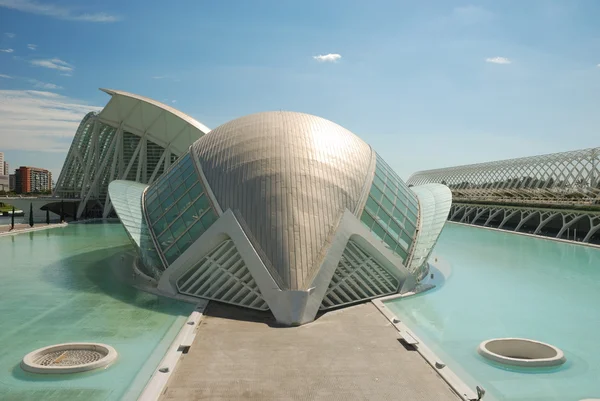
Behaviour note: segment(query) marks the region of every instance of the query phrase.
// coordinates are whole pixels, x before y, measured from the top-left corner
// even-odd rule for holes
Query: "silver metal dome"
[[[334,233],[346,208],[358,217],[365,201],[360,199],[367,191],[372,179],[368,175],[375,157],[371,147],[348,130],[330,121],[316,116],[294,112],[264,112],[239,118],[220,126],[195,142],[191,151],[197,156],[202,170],[222,210],[231,209],[244,226],[244,230],[273,276],[282,289],[306,289],[323,257],[323,250]]]

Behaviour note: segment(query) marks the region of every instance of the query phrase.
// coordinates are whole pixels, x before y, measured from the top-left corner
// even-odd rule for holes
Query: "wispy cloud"
[[[600,63],[596,65],[598,66],[596,67],[599,67],[600,69]]]
[[[12,53],[14,50],[12,48],[8,48],[6,49],[0,49],[0,52],[8,53]]]
[[[0,137],[7,140],[3,141],[4,149],[32,150],[50,152],[67,152],[70,140],[74,135],[81,119],[88,111],[99,111],[102,107],[90,106],[79,100],[71,99],[56,93],[47,91],[25,90],[0,90]]]
[[[70,73],[74,70],[74,66],[62,60],[57,58],[47,59],[34,60],[30,61],[31,64],[37,66],[53,69]]]
[[[28,44],[27,47],[28,49],[33,50],[37,50],[37,45],[33,44]]]
[[[47,16],[59,19],[77,21],[97,22],[104,23],[115,22],[122,19],[118,16],[109,14],[104,12],[96,13],[79,13],[70,8],[52,4],[44,4],[28,0],[0,0],[0,7],[3,7],[29,13]]]
[[[4,74],[0,74],[0,78],[8,79],[12,79],[14,77]]]
[[[177,100],[172,100],[171,104],[172,103],[174,104],[177,103]]]
[[[489,63],[500,64],[511,64],[512,61],[509,59],[505,57],[493,57],[491,58],[486,58],[485,61]]]
[[[157,76],[153,76],[152,79],[159,80],[170,80],[176,82],[180,82],[180,79],[177,78],[171,75],[161,75]]]
[[[314,59],[320,62],[336,62],[343,57],[339,54],[335,54],[329,53],[331,54],[313,56],[313,60]]]
[[[5,36],[12,39],[13,38],[17,35],[16,34],[8,32],[3,34],[5,35]]]
[[[64,88],[60,86],[52,83],[47,83],[34,79],[29,79],[28,81],[36,88],[44,89],[49,90],[63,89]]]

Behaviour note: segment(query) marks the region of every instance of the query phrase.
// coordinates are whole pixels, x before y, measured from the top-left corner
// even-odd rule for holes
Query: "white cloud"
[[[486,58],[485,61],[489,63],[502,64],[511,64],[511,60],[507,59],[509,58],[501,57],[495,57],[491,58]]]
[[[313,56],[313,60],[314,59],[320,62],[336,62],[343,57],[339,54],[330,54],[332,53],[324,55]]]
[[[153,76],[152,79],[159,80],[170,80],[174,82],[180,82],[180,79],[177,78],[171,75],[162,75],[158,76]]]
[[[177,100],[172,100],[173,105],[175,103],[177,103]]]
[[[52,83],[45,83],[35,79],[29,79],[29,82],[36,88],[45,89],[50,90],[63,89],[62,87]]]
[[[37,50],[37,45],[33,44],[28,44],[27,47],[28,49],[33,50]]]
[[[100,111],[101,107],[87,105],[81,101],[68,98],[54,92],[30,90],[0,90],[0,138],[3,138],[3,148],[8,149],[29,150],[51,152],[66,152],[81,120],[85,114],[91,111]]]
[[[66,72],[72,72],[75,67],[68,63],[57,58],[51,59],[32,60],[30,63],[34,65]]]
[[[0,78],[11,79],[14,77],[4,74],[0,74]]]
[[[29,0],[0,0],[0,7],[4,7],[24,12],[52,17],[65,20],[96,22],[115,22],[120,20],[120,17],[101,12],[102,13],[76,13],[73,9],[52,4],[44,4]]]
[[[6,34],[5,32],[5,36],[7,36],[7,37],[12,39],[13,38],[17,35],[16,34],[7,32]]]
[[[11,53],[14,51],[12,48],[9,48],[5,49],[0,49],[0,52]]]

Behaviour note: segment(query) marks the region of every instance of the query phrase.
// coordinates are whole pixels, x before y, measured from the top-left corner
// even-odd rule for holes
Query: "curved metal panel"
[[[438,184],[424,184],[426,185],[416,186],[411,188],[419,200],[420,206],[420,225],[412,254],[412,258],[409,266],[409,270],[416,275],[419,280],[427,272],[423,268],[440,234],[447,219],[452,203],[452,194],[449,188],[444,185]]]
[[[307,279],[318,264],[322,251],[333,233],[344,210],[355,211],[360,199],[371,161],[371,148],[359,138],[339,125],[319,117],[295,112],[265,112],[236,119],[217,128],[197,141],[193,147],[208,182],[222,210],[231,209],[240,217],[269,269],[283,288],[301,289],[308,285]]]

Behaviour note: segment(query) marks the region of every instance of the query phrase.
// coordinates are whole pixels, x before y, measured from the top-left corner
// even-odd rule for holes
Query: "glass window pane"
[[[412,238],[407,233],[403,231],[401,235],[401,239],[405,241],[407,244],[411,244],[412,242]]]
[[[165,253],[165,259],[166,257],[168,263],[170,264],[174,262],[181,253],[178,248],[177,245],[173,245],[172,247],[168,249]]]
[[[191,237],[188,233],[184,233],[182,237],[178,240],[177,241],[177,245],[181,253],[185,252],[185,251],[192,243],[193,242]]]
[[[189,207],[183,214],[180,219],[185,223],[187,227],[191,227],[199,218],[199,216],[196,211],[194,207]]]
[[[191,174],[185,179],[185,183],[188,189],[189,188],[193,186],[193,185],[199,181],[198,177],[195,173]]]
[[[370,192],[370,196],[371,196],[378,202],[380,202],[383,196],[383,195],[382,191],[377,188],[376,186],[372,185]]]
[[[213,210],[211,209],[201,217],[201,221],[203,225],[206,229],[210,227],[217,219],[217,217]]]
[[[197,211],[197,215],[200,216],[206,212],[210,207],[210,203],[207,196],[206,195],[202,195],[195,203],[195,207]]]
[[[379,239],[383,240],[383,239],[385,236],[385,231],[376,221],[374,225],[373,223],[372,231]]]
[[[395,253],[399,256],[404,260],[406,259],[407,255],[407,253],[400,244],[398,244],[395,250]]]
[[[162,235],[158,237],[158,241],[160,245],[163,250],[169,247],[173,242],[173,238],[170,231],[166,230]]]
[[[377,202],[370,196],[369,196],[366,203],[366,209],[370,211],[371,213],[375,215],[377,212],[379,208],[379,206]]]
[[[384,196],[382,202],[382,206],[386,209],[384,210],[388,211],[390,214],[394,208],[394,206],[393,204],[388,198]]]
[[[402,213],[396,207],[393,211],[393,216],[396,222],[398,222],[399,225],[403,227],[405,223],[405,215]]]
[[[158,235],[159,235],[167,228],[168,224],[165,217],[163,217],[159,219],[152,225],[155,234]]]
[[[184,194],[177,203],[177,206],[179,210],[179,213],[183,213],[188,206],[192,203],[188,195],[189,194]]]
[[[197,185],[193,185],[190,189],[188,193],[191,199],[195,199],[201,194],[203,190],[202,186],[198,183],[195,184]]]
[[[151,223],[152,222],[156,221],[158,218],[163,212],[164,211],[160,208],[155,208],[149,215]]]
[[[173,206],[167,210],[166,215],[167,223],[169,224],[175,220],[179,216],[179,212],[176,206],[175,205],[171,205]]]
[[[389,225],[389,232],[395,237],[393,238],[398,238],[398,237],[401,233],[401,229],[399,225],[393,220],[392,220]]]
[[[198,220],[196,224],[195,224],[189,229],[187,233],[191,236],[192,239],[195,240],[201,236],[205,231],[205,230],[203,226],[199,220]]]
[[[390,221],[390,216],[381,208],[380,208],[377,214],[377,221],[381,224],[385,225],[387,227]]]
[[[390,200],[395,198],[395,192],[393,192],[387,185],[384,190],[384,192]]]
[[[176,201],[185,191],[186,193],[187,187],[186,189],[185,185],[179,185],[173,192],[172,196]]]
[[[187,228],[181,219],[177,219],[170,227],[174,240],[178,240],[179,237]]]
[[[374,220],[367,212],[363,212],[361,216],[361,220],[370,230],[374,222]]]
[[[385,186],[384,182],[376,175],[374,177],[373,184],[377,185],[380,189],[383,189]]]
[[[388,248],[392,250],[393,252],[395,249],[397,244],[396,242],[390,235],[386,235],[384,239],[384,241]]]

